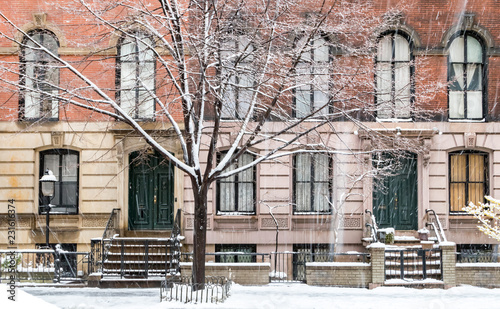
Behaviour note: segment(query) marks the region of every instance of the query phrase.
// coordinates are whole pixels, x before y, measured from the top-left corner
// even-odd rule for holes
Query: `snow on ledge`
[[[496,268],[500,268],[500,263],[456,263],[456,267],[483,267]]]
[[[366,247],[367,249],[372,248],[385,248],[386,246],[386,245],[380,242],[377,242],[373,243],[369,245]]]
[[[248,267],[253,266],[253,267],[257,266],[262,267],[269,267],[272,265],[268,262],[264,262],[248,263],[228,263],[210,262],[206,262],[205,264],[206,268],[208,266],[226,266],[237,267],[241,266]],[[180,266],[192,266],[192,262],[182,262],[178,264],[182,265]]]
[[[316,267],[320,266],[333,267],[368,267],[372,265],[370,263],[356,262],[306,262],[306,268],[307,266]]]

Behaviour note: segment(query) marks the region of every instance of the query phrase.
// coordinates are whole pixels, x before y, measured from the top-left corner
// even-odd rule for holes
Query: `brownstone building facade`
[[[399,235],[412,236],[427,223],[426,209],[433,209],[439,216],[448,238],[464,248],[485,246],[493,250],[494,241],[477,232],[475,220],[461,210],[468,201],[481,201],[483,195],[500,196],[500,131],[498,102],[500,42],[500,8],[495,0],[483,1],[416,1],[403,8],[389,1],[369,1],[366,5],[375,16],[392,16],[392,22],[372,35],[378,38],[371,54],[360,60],[371,74],[373,110],[361,118],[365,131],[350,122],[334,122],[321,134],[337,133],[328,142],[335,150],[360,152],[355,156],[289,155],[275,161],[263,162],[254,168],[214,184],[209,191],[207,235],[207,251],[271,252],[275,250],[276,224],[270,212],[276,217],[280,233],[278,251],[329,251],[335,243],[335,251],[364,250],[362,239],[369,236],[367,210],[373,211],[380,227],[394,227]],[[54,85],[71,84],[75,89],[84,85],[72,80],[67,70],[56,70],[52,60],[37,52],[37,42],[69,63],[85,60],[78,68],[95,81],[108,96],[120,96],[122,107],[148,131],[167,132],[170,128],[162,125],[161,116],[154,114],[158,106],[151,100],[137,108],[137,100],[155,86],[163,97],[169,94],[160,77],[151,73],[157,69],[153,54],[144,53],[140,63],[127,57],[132,49],[141,51],[140,45],[112,34],[91,45],[85,40],[94,27],[83,16],[59,13],[49,3],[19,0],[0,11],[18,26],[17,30],[5,22],[0,25],[3,33],[12,33],[23,45],[1,38],[0,55],[4,68],[1,78],[6,81],[0,90],[0,197],[0,247],[7,244],[7,200],[15,200],[17,215],[17,242],[20,248],[31,248],[44,243],[45,214],[40,210],[39,180],[48,167],[58,178],[51,227],[50,243],[72,244],[79,252],[88,250],[90,239],[101,236],[109,215],[114,208],[119,209],[120,236],[169,236],[175,211],[182,209],[182,233],[186,236],[185,247],[188,252],[192,245],[194,202],[188,176],[150,151],[147,163],[133,163],[147,144],[123,124],[100,114],[70,105],[62,106],[48,94],[59,91]],[[407,155],[394,175],[385,180],[386,190],[379,192],[372,177],[359,177],[384,158],[362,153],[376,147],[367,128],[381,135],[401,136],[417,142],[422,150]],[[298,116],[303,108],[324,102],[320,92],[298,88],[293,99]],[[132,92],[110,90],[130,81],[130,73],[144,84]],[[181,159],[181,146],[175,139],[165,138],[161,143],[164,148]],[[231,130],[227,129],[218,147],[222,153],[230,147]],[[313,58],[322,64],[330,59],[319,46]],[[153,173],[141,172],[147,164],[158,166]],[[414,99],[429,94],[429,87],[434,88],[431,100]],[[176,119],[182,123],[180,107],[173,106]],[[141,176],[153,179],[150,185],[142,187]],[[40,76],[48,83],[36,83],[29,76]],[[28,78],[19,78],[16,72],[23,72]],[[415,110],[432,111],[424,116]],[[277,123],[270,131],[280,129]],[[328,197],[328,203],[318,197]]]

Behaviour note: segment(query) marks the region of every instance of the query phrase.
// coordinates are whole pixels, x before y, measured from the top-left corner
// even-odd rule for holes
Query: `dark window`
[[[322,154],[303,153],[294,156],[294,213],[306,213],[310,212],[319,213],[328,213],[331,209],[330,204],[332,200],[331,192],[332,188],[332,178],[331,174],[332,166],[332,160],[328,155]]]
[[[78,179],[79,173],[79,156],[78,152],[66,149],[56,149],[40,152],[40,177],[43,175],[46,169],[51,170],[58,180],[55,184],[55,192],[53,198],[47,201],[48,197],[43,197],[41,192],[39,192],[40,205],[46,205],[48,201],[52,206],[50,213],[69,214],[78,214],[78,189],[79,183]]]
[[[255,214],[255,166],[223,179],[217,180],[217,208],[219,213],[229,213],[233,212],[249,214]],[[245,153],[225,171],[231,171],[251,163],[254,159],[253,155]]]
[[[449,119],[483,120],[484,116],[484,97],[485,82],[484,78],[486,69],[485,62],[485,54],[484,47],[481,41],[471,33],[465,32],[454,37],[449,45],[448,68],[448,76],[449,86],[448,90],[449,110]]]
[[[376,62],[376,90],[377,118],[382,119],[406,119],[411,117],[411,106],[413,87],[412,77],[413,71],[413,58],[411,45],[406,37],[396,32],[392,32],[382,36],[378,42]]]
[[[45,30],[35,30],[29,32],[24,39],[21,54],[21,70],[22,74],[21,85],[23,91],[21,97],[21,116],[26,119],[37,119],[41,118],[52,119],[58,119],[58,92],[57,88],[59,85],[59,65],[55,58],[48,53],[44,48],[57,57],[58,55],[59,42],[54,34]]]
[[[120,106],[127,114],[136,119],[150,119],[154,118],[155,108],[155,102],[154,98],[155,88],[155,64],[154,43],[151,38],[140,32],[136,32],[129,36],[122,38],[118,47],[118,70],[117,74],[118,78],[117,85],[119,89],[118,96],[119,96]]]
[[[242,119],[247,115],[252,101],[254,92],[253,88],[254,84],[254,72],[252,72],[252,63],[254,59],[254,48],[246,35],[237,35],[236,38],[230,39],[223,43],[221,53],[222,57],[221,70],[222,87],[226,90],[221,92],[224,94],[221,114],[222,119]]]
[[[312,40],[308,44],[305,51],[301,56],[301,61],[297,64],[296,73],[295,104],[294,116],[298,118],[304,117],[316,111],[321,115],[327,114],[329,110],[327,106],[329,99],[328,91],[329,89],[329,74],[330,46],[328,40],[322,36],[318,36]]]
[[[216,262],[227,263],[247,263],[256,262],[256,256],[254,255],[244,254],[247,253],[256,253],[256,244],[220,244],[215,246],[216,253],[225,253],[220,255],[216,255]]]
[[[450,154],[449,158],[450,190],[449,196],[450,200],[450,212],[463,212],[463,208],[470,202],[477,204],[479,202],[484,202],[484,196],[488,194],[488,154],[481,152],[456,152]]]

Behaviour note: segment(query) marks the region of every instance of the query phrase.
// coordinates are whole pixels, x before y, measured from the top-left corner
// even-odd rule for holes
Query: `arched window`
[[[384,35],[379,39],[377,51],[376,64],[376,93],[377,115],[377,119],[407,119],[411,117],[411,107],[413,87],[412,75],[414,70],[413,65],[412,47],[407,37],[397,32],[391,32]]]
[[[21,61],[22,65],[21,70],[22,78],[21,82],[23,92],[21,98],[21,116],[26,119],[37,119],[41,118],[54,119],[58,119],[58,100],[59,70],[58,63],[55,58],[46,51],[47,50],[55,56],[58,56],[59,43],[56,36],[53,33],[46,30],[34,30],[27,33],[27,35],[24,39],[21,51]]]
[[[245,117],[251,105],[254,93],[253,89],[254,83],[254,73],[252,70],[252,63],[254,59],[254,49],[248,37],[238,33],[235,38],[232,38],[223,43],[221,52],[222,58],[221,77],[222,83],[225,88],[221,115],[223,119],[241,119]]]
[[[330,47],[327,40],[322,36],[317,36],[308,43],[305,51],[301,56],[301,60],[298,64],[296,70],[295,106],[294,113],[296,118],[302,118],[318,110],[320,114],[326,114],[330,111],[327,106],[329,98],[328,94],[329,86],[329,75]]]
[[[78,212],[79,180],[79,152],[67,149],[53,149],[40,152],[40,178],[47,169],[51,170],[56,177],[55,190],[53,198],[49,202],[53,206],[50,211],[51,214],[55,213],[66,214],[77,214]],[[45,204],[48,202],[43,200],[44,198],[40,190],[39,197],[41,202],[40,205]]]
[[[449,96],[449,119],[483,120],[484,116],[484,94],[485,58],[484,44],[471,32],[464,32],[453,37],[449,46],[448,66]]]
[[[153,49],[154,43],[152,39],[142,32],[133,32],[132,34],[121,39],[118,48],[118,70],[117,75],[118,79],[117,83],[120,106],[127,114],[136,119],[153,119],[155,111],[155,103],[153,94],[155,93],[155,57]]]

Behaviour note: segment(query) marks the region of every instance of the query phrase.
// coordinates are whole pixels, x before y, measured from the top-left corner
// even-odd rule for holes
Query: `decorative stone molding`
[[[470,31],[474,32],[480,36],[486,45],[487,48],[494,47],[495,43],[493,37],[489,31],[485,28],[479,25],[475,17],[476,14],[472,12],[463,12],[459,17],[457,23],[453,25],[445,32],[441,41],[441,46],[446,48],[449,43],[451,38],[457,33],[461,31]]]
[[[193,230],[194,228],[194,217],[187,217],[185,223],[185,229],[189,230]],[[210,218],[207,218],[207,230],[211,229],[211,222]]]
[[[476,146],[476,133],[472,133],[468,132],[470,133],[464,133],[464,147],[467,148],[475,148]]]
[[[275,221],[271,218],[261,218],[260,227],[262,229],[276,229],[276,225]],[[289,227],[289,222],[288,218],[281,218],[279,217],[275,219],[278,223],[278,228],[281,229],[288,229]]]
[[[43,27],[46,25],[47,19],[47,14],[43,12],[38,12],[32,14],[34,24],[39,27]]]
[[[356,217],[352,217],[348,216],[350,217],[345,217],[341,220],[340,221],[340,228],[345,229],[361,229],[362,227],[362,222],[361,217],[357,216]]]
[[[63,147],[64,143],[64,132],[51,132],[51,143],[53,147],[59,148]]]
[[[249,230],[258,230],[258,218],[255,216],[233,216],[227,215],[229,216],[216,216],[214,219],[214,230],[238,231]]]
[[[18,215],[16,219],[16,228],[23,228],[28,229],[32,228],[32,219],[33,215],[29,214],[31,215]],[[0,215],[0,229],[4,228],[7,229],[8,225],[8,216],[6,215]]]
[[[292,230],[307,230],[322,231],[326,231],[331,230],[333,221],[331,216],[296,216],[292,218]]]
[[[426,168],[428,166],[430,159],[431,139],[429,138],[425,138],[423,141],[423,152],[422,156],[423,160],[423,164]]]
[[[87,215],[83,216],[82,214],[82,227],[90,227],[105,228],[107,223],[108,219],[105,215]]]

